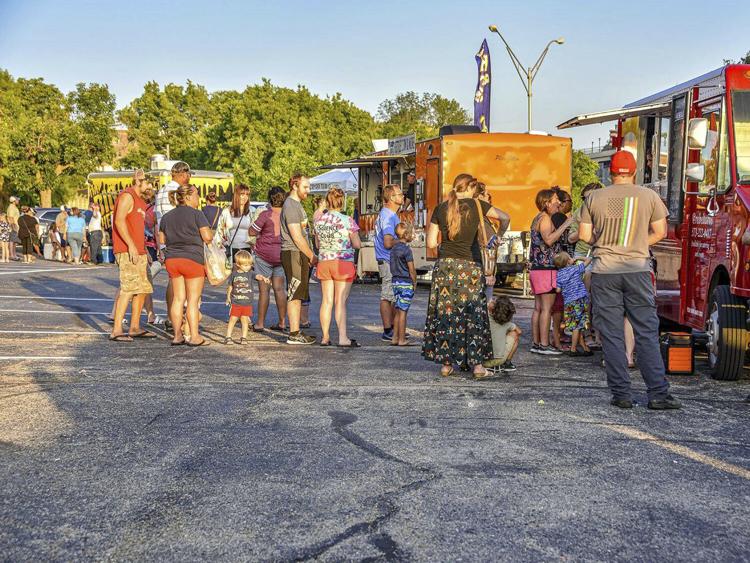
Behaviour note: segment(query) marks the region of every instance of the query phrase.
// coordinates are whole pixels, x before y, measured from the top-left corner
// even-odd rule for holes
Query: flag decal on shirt
[[[629,246],[632,243],[635,227],[634,223],[637,212],[638,200],[636,197],[627,197],[623,198],[610,198],[607,203],[607,211],[602,236],[602,242],[607,245]]]

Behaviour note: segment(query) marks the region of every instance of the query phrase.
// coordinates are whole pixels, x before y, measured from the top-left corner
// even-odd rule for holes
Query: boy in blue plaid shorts
[[[392,346],[410,346],[406,339],[407,314],[413,298],[416,285],[416,270],[414,264],[412,249],[407,244],[413,240],[414,233],[413,226],[409,223],[399,223],[394,230],[399,241],[391,248],[390,259],[390,266],[394,299],[395,314],[393,328]]]

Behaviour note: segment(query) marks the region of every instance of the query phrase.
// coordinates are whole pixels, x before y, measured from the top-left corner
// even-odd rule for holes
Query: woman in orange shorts
[[[166,258],[165,266],[172,283],[174,296],[169,313],[174,330],[172,345],[181,345],[187,343],[182,335],[183,313],[183,304],[187,301],[186,315],[190,333],[189,346],[199,346],[208,345],[208,341],[199,335],[198,330],[200,312],[199,306],[205,279],[204,256],[204,244],[212,241],[213,235],[205,215],[197,209],[199,204],[199,195],[196,187],[191,185],[181,187],[173,191],[176,207],[163,216],[160,225],[160,243],[166,246],[165,254]]]
[[[345,199],[344,193],[339,187],[332,187],[326,196],[327,208],[315,222],[314,226],[316,239],[319,250],[319,261],[317,267],[317,276],[321,283],[322,301],[319,315],[322,332],[321,346],[331,346],[329,331],[332,313],[335,306],[335,316],[338,333],[338,347],[360,347],[356,340],[348,338],[346,326],[346,305],[352,284],[356,277],[356,267],[354,263],[354,250],[361,247],[358,232],[359,228],[352,218],[341,212]]]

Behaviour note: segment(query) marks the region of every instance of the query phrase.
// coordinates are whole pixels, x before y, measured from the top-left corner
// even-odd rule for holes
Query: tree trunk
[[[48,208],[52,207],[52,189],[46,189],[44,190],[40,190],[40,206]]]

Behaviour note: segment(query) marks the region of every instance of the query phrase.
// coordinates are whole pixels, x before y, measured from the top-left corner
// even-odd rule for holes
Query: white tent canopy
[[[347,194],[356,194],[358,190],[358,169],[342,168],[336,168],[310,179],[311,189],[311,193],[326,193],[332,186],[336,185],[340,188]]]

